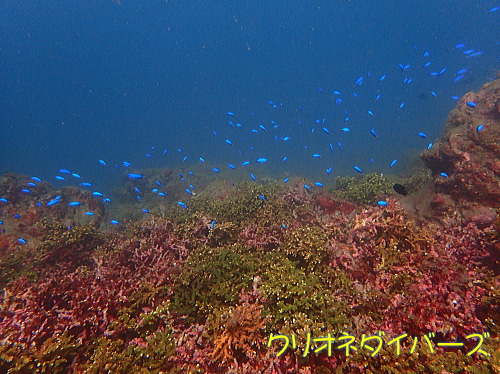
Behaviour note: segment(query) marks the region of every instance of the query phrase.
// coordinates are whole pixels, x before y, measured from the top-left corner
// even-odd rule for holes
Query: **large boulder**
[[[480,225],[488,225],[496,219],[496,211],[500,206],[500,78],[484,85],[480,91],[476,93],[470,92],[464,95],[450,114],[447,120],[444,135],[436,141],[432,147],[421,154],[423,160],[433,173],[433,195],[431,199],[431,208],[435,214],[453,213],[461,215],[463,219],[475,222]]]

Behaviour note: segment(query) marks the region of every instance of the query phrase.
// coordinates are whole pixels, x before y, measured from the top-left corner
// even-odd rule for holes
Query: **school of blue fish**
[[[327,95],[332,103],[332,108],[343,116],[343,121],[332,120],[318,112],[317,118],[306,123],[299,119],[295,125],[281,123],[272,117],[265,123],[245,123],[236,110],[219,109],[228,117],[221,128],[211,130],[210,141],[214,148],[230,147],[234,148],[234,158],[223,165],[213,165],[205,155],[196,155],[196,149],[186,151],[180,148],[170,150],[158,145],[150,145],[142,160],[132,163],[125,160],[96,160],[96,167],[120,170],[132,182],[145,178],[138,170],[148,167],[148,159],[164,158],[167,167],[173,158],[192,166],[198,163],[209,164],[212,172],[217,174],[224,170],[236,170],[253,166],[246,173],[248,180],[259,182],[259,169],[271,165],[279,165],[281,171],[286,171],[286,164],[295,157],[297,148],[308,150],[310,157],[309,164],[314,168],[316,159],[332,159],[349,147],[357,146],[355,140],[367,137],[376,142],[385,136],[394,136],[372,125],[371,119],[384,116],[385,109],[389,107],[403,111],[416,103],[409,97],[385,100],[385,93],[396,85],[411,86],[416,78],[425,79],[430,88],[428,93],[432,99],[446,94],[450,101],[456,101],[463,93],[457,84],[469,75],[469,62],[480,58],[487,52],[473,48],[462,42],[450,47],[450,57],[462,64],[460,69],[452,71],[446,66],[433,66],[432,52],[413,46],[414,61],[394,61],[389,63],[384,74],[365,73],[356,78],[349,87],[319,88],[313,95]],[[78,186],[91,191],[93,196],[106,204],[112,204],[111,199],[98,189],[90,176],[83,176],[62,164],[54,174],[52,183]],[[188,209],[190,198],[196,190],[191,178],[195,172],[175,175],[185,184],[186,198],[175,203],[181,208]],[[421,150],[432,148],[433,143],[426,128],[414,128],[415,142]],[[333,182],[329,178],[335,168],[329,167],[323,170],[323,179],[302,184],[305,190],[320,189]],[[354,118],[351,113],[360,95],[372,98],[372,106],[364,108],[365,118]],[[137,200],[141,200],[144,193],[156,194],[160,199],[169,194],[160,181],[156,181],[156,187],[150,191],[140,191],[138,187],[133,187]],[[370,157],[363,162],[350,164],[354,174],[363,174],[375,161],[375,157]],[[268,99],[259,104],[276,111],[287,110],[288,103]],[[268,154],[269,146],[260,146],[263,139],[269,144],[280,144],[284,153],[277,158]],[[306,144],[302,144],[297,128],[306,129],[319,140]],[[21,192],[28,195],[43,179],[33,175]],[[457,83],[456,92],[441,92],[442,81]],[[386,169],[397,169],[399,156],[388,151],[392,161],[385,165]],[[50,207],[62,203],[61,196],[53,196],[45,205]],[[243,158],[247,150],[254,150],[256,156],[252,158]],[[71,201],[68,206],[78,208],[82,206],[81,201]],[[367,92],[363,88],[369,81],[375,89]],[[466,104],[472,110],[476,110],[477,103],[470,101]],[[91,217],[96,213],[82,209],[81,214]],[[382,209],[387,206],[387,201],[375,201]],[[304,105],[289,109],[299,113],[304,109]],[[119,220],[110,218],[109,224],[120,225]],[[0,204],[10,204],[6,198],[0,196]],[[440,172],[442,178],[448,178],[447,170]],[[18,244],[26,244],[26,239],[19,237]],[[500,7],[491,8],[488,13],[496,12]],[[144,206],[141,213],[151,214]],[[484,131],[481,124],[475,131]],[[286,184],[290,178],[286,177],[281,181]],[[260,195],[260,199],[265,202],[267,197]],[[344,140],[351,136],[349,144]],[[210,225],[217,225],[215,220]]]

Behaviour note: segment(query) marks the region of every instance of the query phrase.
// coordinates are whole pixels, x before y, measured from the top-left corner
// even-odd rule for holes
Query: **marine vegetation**
[[[498,326],[500,322],[498,268],[491,260],[498,255],[498,221],[486,227],[458,221],[446,229],[413,221],[393,195],[386,206],[361,205],[326,215],[314,195],[294,183],[282,187],[272,184],[250,186],[246,184],[215,197],[201,194],[188,209],[161,207],[161,216],[152,214],[119,230],[100,231],[88,225],[66,226],[53,217],[38,220],[30,232],[30,246],[21,246],[9,237],[1,253],[2,287],[0,317],[0,371],[8,373],[42,372],[49,373],[153,373],[170,372],[231,373],[271,372],[284,373],[296,368],[302,372],[381,372],[408,373],[438,370],[492,373],[499,371]],[[329,336],[356,336],[357,351],[347,358],[346,351],[333,344],[330,354],[308,340]],[[422,338],[431,331],[431,350],[421,343],[411,355],[411,340],[402,341],[403,356],[396,355],[388,340],[402,334]],[[382,330],[384,345],[377,354],[360,346],[361,336],[377,336]],[[481,354],[466,355],[475,345],[467,336],[477,333],[486,335]],[[436,347],[439,341],[464,341],[463,349],[453,350]],[[282,354],[283,339],[270,341],[271,334],[295,339]]]
[[[349,201],[365,204],[376,204],[378,196],[391,194],[393,183],[389,178],[377,173],[365,174],[361,177],[343,177],[339,176],[335,178],[335,194]]]
[[[0,235],[0,287],[0,372],[10,373],[297,373],[418,373],[435,372],[500,373],[499,327],[500,321],[498,217],[485,219],[463,216],[451,210],[436,210],[436,219],[414,220],[415,215],[403,208],[402,202],[412,198],[392,191],[393,182],[377,173],[358,178],[337,178],[337,191],[328,194],[319,187],[307,189],[299,179],[280,186],[274,182],[229,184],[216,180],[194,195],[186,207],[167,199],[143,216],[119,227],[98,227],[74,220],[68,226],[65,214],[74,217],[74,210],[47,210],[43,217],[32,214],[20,225],[4,214],[6,231]],[[445,342],[461,344],[459,348],[438,346]],[[380,206],[373,203],[382,195],[386,204]],[[480,336],[483,341],[480,349],[473,352]],[[341,344],[352,337],[352,348]],[[166,185],[172,171],[164,171]],[[23,177],[10,177],[17,184]],[[15,240],[22,233],[23,241]]]

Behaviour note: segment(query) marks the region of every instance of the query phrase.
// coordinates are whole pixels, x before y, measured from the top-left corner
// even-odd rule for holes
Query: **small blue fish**
[[[23,245],[27,243],[27,241],[25,239],[21,238],[20,238],[16,241],[20,244],[24,244]]]
[[[212,172],[219,173],[219,168],[215,167],[212,169],[214,171]]]
[[[39,178],[37,177],[32,176],[34,177],[31,177],[31,179],[37,182],[41,182],[40,183],[43,181]]]
[[[329,175],[331,174],[332,170],[332,168],[328,168],[326,171],[326,174]]]
[[[468,107],[469,106],[471,108],[476,108],[476,106],[477,106],[475,102],[471,101],[470,101],[466,103]]]
[[[187,208],[186,204],[180,201],[177,202],[177,203],[180,207],[185,208]]]
[[[448,176],[448,174],[444,172],[441,172],[440,175],[445,178],[449,177]]]
[[[244,162],[240,165],[245,166],[251,163],[250,162],[250,161],[246,161]]]
[[[80,206],[81,204],[81,203],[77,201],[72,201],[74,202],[71,202],[67,205],[70,206]]]
[[[476,132],[480,132],[484,127],[484,125],[478,125],[476,129]]]
[[[132,164],[126,161],[123,161],[122,164],[126,167],[131,167],[132,165]]]
[[[376,133],[374,128],[370,129],[371,134],[376,138],[378,138],[378,135]]]
[[[225,142],[230,145],[232,145],[234,144],[230,141],[232,140],[226,139]]]
[[[315,182],[315,185],[319,187],[324,187],[324,185],[320,182]]]
[[[54,205],[60,202],[60,199],[52,199],[54,200],[50,200],[47,204],[48,207],[49,205],[49,207]]]
[[[386,206],[389,204],[385,201],[381,200],[382,201],[378,201],[377,204],[380,206]]]
[[[374,115],[372,111],[370,110],[368,110],[367,113],[372,117],[374,117]]]
[[[228,164],[228,167],[232,169],[236,169],[236,167],[232,164]]]
[[[107,164],[104,160],[100,159],[98,161],[101,165],[106,166],[107,166]]]
[[[267,158],[260,158],[258,159],[257,160],[258,163],[263,163],[267,162]]]
[[[72,173],[72,176],[79,179],[82,177],[80,175],[76,173]]]
[[[329,135],[330,135],[330,131],[325,127],[322,128],[325,133]]]
[[[283,158],[281,162],[283,163],[287,161],[288,157],[287,156],[283,157]]]
[[[216,222],[216,220],[213,220],[210,225],[210,228],[213,229],[214,229]]]
[[[0,202],[8,203],[8,200],[5,198],[0,198]]]
[[[120,223],[116,220],[112,220],[109,222],[115,225],[118,225]]]
[[[66,169],[59,169],[59,172],[65,174],[71,174],[71,171],[70,171]]]
[[[104,195],[100,192],[95,191],[95,192],[92,193],[92,195],[97,196],[102,196]]]
[[[131,174],[127,174],[128,178],[133,179],[142,179],[143,177],[143,175],[135,173],[129,173]]]
[[[306,184],[304,184],[304,188],[307,190],[310,190],[310,186]]]
[[[363,173],[362,169],[361,168],[357,166],[353,166],[354,170],[358,172],[359,173]]]
[[[320,158],[321,157],[320,154],[313,154],[312,157],[315,158]]]
[[[227,114],[231,116],[235,116],[236,115],[232,112],[227,112]]]
[[[419,132],[418,135],[423,138],[427,138],[427,135],[425,133],[421,132]]]
[[[256,178],[253,173],[250,173],[250,178],[251,176],[252,180],[256,181]]]
[[[260,196],[259,194],[259,198],[264,201],[266,201],[265,196],[261,194]]]
[[[143,212],[149,214],[150,213],[149,210],[144,208],[145,209],[142,209]]]
[[[58,180],[65,180],[65,178],[61,176],[55,176],[55,179]]]
[[[86,214],[84,215],[90,216],[94,216],[95,214],[95,213],[88,211],[84,213]]]
[[[390,167],[391,168],[397,163],[397,159],[395,159],[391,162]]]
[[[192,192],[192,191],[186,188],[185,190],[187,194],[188,193],[190,195],[194,194]]]
[[[287,183],[289,179],[287,176],[285,179],[284,177],[283,183]]]
[[[350,130],[350,129],[346,127],[341,129],[343,132],[349,132]]]
[[[84,187],[92,187],[92,184],[87,182],[82,182],[80,185]]]

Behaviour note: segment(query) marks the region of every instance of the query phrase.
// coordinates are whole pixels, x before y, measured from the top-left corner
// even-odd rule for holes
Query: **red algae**
[[[1,178],[0,188],[8,202],[0,206],[3,231],[0,235],[0,332],[0,372],[13,373],[168,373],[400,373],[431,372],[499,373],[500,257],[498,203],[499,80],[486,85],[478,94],[468,93],[450,115],[444,136],[421,156],[434,173],[431,185],[409,197],[383,196],[386,206],[355,204],[330,193],[304,190],[302,183],[240,183],[235,186],[216,181],[192,198],[186,210],[169,201],[157,204],[145,218],[127,223],[122,229],[99,230],[105,212],[102,203],[78,188],[64,188],[60,192],[43,183],[28,196],[20,191],[27,178],[9,173]],[[417,203],[430,207],[418,221],[411,218]],[[161,173],[166,188],[173,170],[152,173],[154,179]],[[81,214],[88,207],[98,214],[91,220]],[[66,204],[46,205],[58,194]],[[84,208],[67,206],[73,200],[83,201]],[[215,193],[216,186],[225,185],[224,193]],[[476,108],[469,108],[466,102],[474,100]]]

